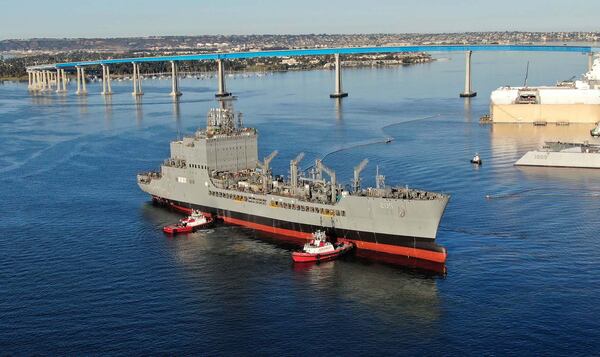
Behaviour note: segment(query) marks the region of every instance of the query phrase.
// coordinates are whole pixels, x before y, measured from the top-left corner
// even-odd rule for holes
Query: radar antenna
[[[207,130],[214,133],[218,133],[229,134],[235,131],[236,127],[235,114],[231,109],[213,108],[209,110],[207,117]]]

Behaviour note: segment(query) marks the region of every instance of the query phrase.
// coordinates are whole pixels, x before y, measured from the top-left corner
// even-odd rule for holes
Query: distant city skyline
[[[587,0],[531,0],[527,2],[520,0],[491,1],[475,0],[430,0],[425,2],[382,0],[374,2],[350,0],[284,2],[271,0],[255,1],[229,0],[225,2],[204,2],[189,0],[174,0],[167,2],[154,0],[106,1],[85,3],[71,0],[54,0],[50,6],[47,2],[10,2],[2,4],[2,14],[0,18],[0,40],[49,37],[53,38],[155,36],[177,35],[286,34],[331,33],[347,34],[358,33],[429,33],[505,31],[600,31],[596,14],[600,12],[600,3]]]

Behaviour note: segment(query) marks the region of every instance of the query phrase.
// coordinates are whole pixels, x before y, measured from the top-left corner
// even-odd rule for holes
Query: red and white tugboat
[[[213,223],[213,217],[202,214],[202,212],[195,210],[193,210],[190,216],[180,220],[177,224],[169,225],[164,227],[163,231],[168,234],[190,233],[198,229],[205,228]]]
[[[337,245],[327,242],[327,238],[325,232],[319,230],[312,234],[313,238],[311,241],[305,244],[301,252],[293,252],[292,257],[293,261],[298,263],[311,262],[319,262],[332,260],[349,251],[353,247],[353,243],[344,243]]]

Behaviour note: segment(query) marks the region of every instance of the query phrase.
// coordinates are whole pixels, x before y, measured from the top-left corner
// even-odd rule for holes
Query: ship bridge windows
[[[187,165],[192,168],[203,169],[208,169],[208,167],[206,165],[192,164]]]

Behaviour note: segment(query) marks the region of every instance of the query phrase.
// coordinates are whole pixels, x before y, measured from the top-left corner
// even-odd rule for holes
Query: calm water
[[[235,108],[245,113],[246,124],[259,128],[261,156],[278,149],[274,170],[285,174],[289,160],[302,150],[307,153],[305,164],[320,156],[348,183],[352,167],[365,157],[371,159],[363,178],[372,185],[377,163],[390,183],[421,187],[453,194],[437,238],[449,251],[446,277],[380,263],[350,258],[307,268],[294,268],[290,258],[290,247],[265,241],[246,229],[223,226],[184,237],[168,238],[159,229],[180,216],[151,205],[135,184],[135,173],[156,168],[168,154],[168,142],[203,125],[206,111],[213,105],[214,81],[183,80],[184,95],[178,105],[169,99],[169,81],[145,81],[143,103],[135,105],[129,82],[114,82],[115,96],[106,104],[96,83],[90,85],[88,98],[48,96],[29,97],[23,84],[0,84],[0,351],[9,354],[253,354],[262,355],[419,354],[600,354],[600,237],[600,172],[587,170],[524,170],[511,165],[526,151],[546,140],[587,138],[588,126],[534,128],[479,126],[478,117],[488,111],[490,90],[502,84],[521,85],[526,62],[531,60],[529,84],[550,84],[584,71],[587,56],[560,54],[475,54],[474,59],[474,86],[480,96],[468,102],[457,98],[463,86],[463,55],[442,55],[440,62],[403,68],[345,70],[344,87],[351,95],[338,105],[327,97],[333,85],[333,72],[322,71],[276,74],[259,78],[228,78],[228,88],[239,96]],[[467,162],[476,150],[483,155],[484,166],[475,168]],[[366,145],[389,136],[396,138],[391,144]]]

